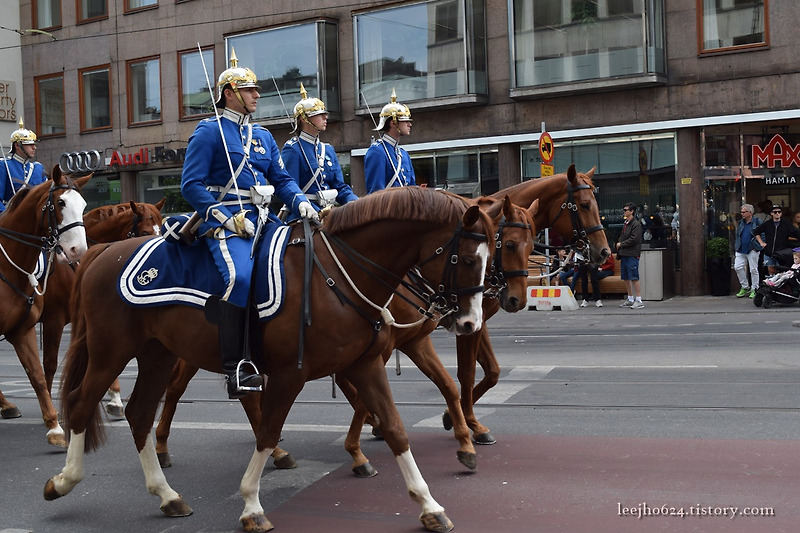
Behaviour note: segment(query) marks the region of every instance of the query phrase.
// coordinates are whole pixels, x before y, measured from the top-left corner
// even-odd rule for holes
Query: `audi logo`
[[[99,169],[103,162],[103,158],[98,150],[85,151],[62,153],[59,160],[59,166],[63,172],[69,173],[84,172],[93,172]]]

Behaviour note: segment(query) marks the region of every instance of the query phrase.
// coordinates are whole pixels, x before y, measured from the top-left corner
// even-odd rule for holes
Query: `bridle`
[[[603,230],[602,223],[585,229],[578,213],[578,205],[575,201],[574,192],[580,190],[592,189],[591,185],[584,183],[574,187],[568,180],[567,185],[567,197],[560,207],[558,215],[550,222],[551,228],[564,212],[568,212],[573,228],[572,240],[569,242],[573,247],[583,252],[588,252],[589,246],[588,234]]]
[[[485,292],[485,296],[490,297],[497,298],[504,289],[508,287],[508,278],[515,277],[527,277],[529,273],[527,269],[523,270],[513,270],[507,271],[503,269],[502,258],[503,234],[505,228],[520,228],[531,231],[531,224],[520,222],[508,222],[503,214],[495,234],[495,252],[493,261],[490,267],[490,273],[485,279],[489,286]]]

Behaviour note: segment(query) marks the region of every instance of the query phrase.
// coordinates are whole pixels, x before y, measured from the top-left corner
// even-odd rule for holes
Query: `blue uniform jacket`
[[[286,142],[281,153],[287,171],[295,180],[302,191],[312,179],[319,166],[319,155],[323,155],[322,167],[316,179],[306,190],[306,195],[316,195],[320,188],[320,184],[323,190],[334,189],[338,191],[336,202],[342,205],[357,199],[350,186],[346,184],[334,148],[321,142],[315,144],[310,135],[302,133],[299,137],[293,137]],[[319,146],[324,145],[324,156]],[[316,209],[319,210],[319,206],[312,202]]]
[[[200,234],[219,227],[231,216],[240,210],[237,205],[221,205],[218,199],[220,192],[206,190],[207,186],[225,187],[232,178],[216,119],[210,118],[200,122],[189,140],[182,174],[181,193],[205,220],[198,230]],[[248,159],[237,179],[239,193],[247,193],[252,185],[263,185],[267,182],[275,187],[276,194],[296,213],[298,204],[307,200],[291,176],[286,172],[276,143],[271,133],[260,125],[254,124]],[[242,137],[247,135],[247,127],[224,117],[220,119],[234,172],[245,157],[244,141]],[[236,188],[231,187],[222,201],[236,200]],[[254,209],[247,216],[255,222],[257,215]],[[249,201],[242,199],[243,204],[252,206]]]
[[[391,186],[403,186],[416,185],[414,170],[408,152],[397,145],[397,141],[385,133],[380,139],[375,140],[366,152],[364,163],[365,180],[367,193],[385,189],[392,180],[396,169],[398,178]]]
[[[25,162],[16,154],[0,162],[0,212],[5,211],[5,205],[19,189],[23,183],[27,182],[32,187],[43,183],[47,178],[42,163],[29,161]],[[11,174],[11,178],[9,181],[9,170]]]

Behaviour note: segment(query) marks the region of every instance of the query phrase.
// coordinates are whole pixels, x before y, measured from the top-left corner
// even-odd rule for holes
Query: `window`
[[[700,53],[713,52],[735,48],[751,48],[768,46],[768,24],[766,4],[768,0],[697,0],[698,26],[700,33],[699,45]]]
[[[77,0],[78,11],[77,16],[78,23],[90,22],[108,17],[108,11],[107,0]]]
[[[143,123],[153,123],[161,121],[160,80],[160,62],[158,57],[127,61],[128,87],[128,125]]]
[[[498,152],[496,147],[476,148],[462,150],[446,150],[429,153],[412,154],[412,163],[415,169],[416,181],[418,185],[424,184],[429,187],[444,188],[453,193],[475,199],[483,194],[490,194],[497,191],[498,181]]]
[[[146,8],[157,7],[158,5],[158,0],[125,0],[125,13],[141,10]]]
[[[213,113],[212,100],[208,87],[208,82],[212,83],[212,89],[217,78],[214,74],[214,51],[213,46],[202,50],[202,59],[199,50],[179,52],[179,82],[180,90],[179,97],[180,115],[181,119],[200,116]],[[203,63],[208,71],[208,80],[204,69]]]
[[[415,108],[453,106],[486,101],[487,91],[485,17],[485,2],[481,0],[438,0],[354,14],[354,38],[356,51],[358,108],[363,113],[366,108],[379,109],[387,103],[394,87],[400,103],[416,101]]]
[[[35,0],[32,4],[34,25],[33,27],[37,29],[45,29],[60,28],[62,24],[61,19],[61,0]]]
[[[79,82],[81,125],[81,132],[105,129],[109,129],[111,125],[110,84],[109,65],[79,70]]]
[[[273,123],[288,121],[287,115],[300,98],[299,90],[302,82],[310,97],[317,97],[323,100],[329,113],[336,114],[340,112],[340,94],[338,70],[338,54],[337,25],[327,20],[289,26],[228,37],[226,41],[227,58],[233,48],[239,61],[239,66],[252,69],[260,81],[260,97],[254,119],[274,119]]]
[[[65,124],[64,91],[63,74],[44,76],[35,78],[36,131],[39,137],[45,137],[53,135],[62,135],[66,133]]]
[[[598,87],[643,86],[666,83],[666,47],[663,0],[508,0],[512,31],[510,44],[513,64],[511,97],[533,97],[585,90],[597,91]]]

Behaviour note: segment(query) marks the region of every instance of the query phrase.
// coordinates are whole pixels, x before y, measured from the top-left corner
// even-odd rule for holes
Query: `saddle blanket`
[[[204,244],[198,242],[191,245],[179,244],[161,237],[156,237],[148,240],[137,249],[128,260],[118,279],[118,292],[123,300],[134,306],[150,306],[182,304],[202,309],[209,295],[222,295],[225,289],[222,278],[215,265],[208,249]],[[252,281],[254,285],[254,300],[261,320],[268,320],[280,311],[285,297],[285,285],[283,259],[291,228],[285,225],[269,224],[264,228],[265,233],[258,249]]]

